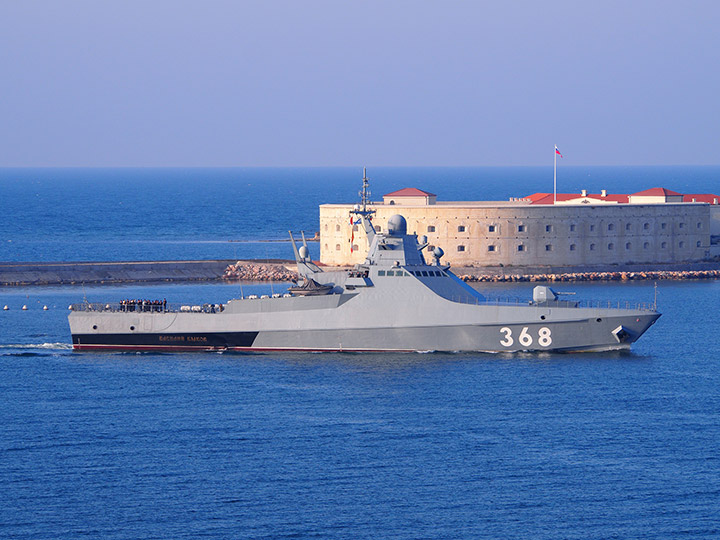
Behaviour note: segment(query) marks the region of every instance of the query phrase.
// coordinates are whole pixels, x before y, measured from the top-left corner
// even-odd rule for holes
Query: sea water
[[[319,205],[325,203],[355,203],[363,171],[359,168],[159,169],[0,169],[0,261],[95,261],[292,258],[287,240],[287,230],[308,232],[311,237],[319,228]],[[553,167],[491,167],[481,168],[370,168],[372,200],[381,200],[382,194],[406,187],[416,187],[437,194],[439,201],[502,200],[553,190]],[[659,186],[685,193],[715,192],[720,167],[569,167],[558,170],[558,191],[579,193],[582,188],[593,192],[626,193]]]
[[[629,352],[585,354],[227,354],[72,353],[66,307],[77,301],[114,301],[126,298],[165,298],[170,302],[222,302],[241,295],[282,292],[284,284],[189,284],[0,288],[0,337],[0,538],[459,538],[716,538],[720,532],[716,503],[720,498],[720,339],[716,319],[720,281],[658,282],[657,297],[662,317]],[[356,191],[356,175],[321,168],[318,172],[279,170],[282,189],[271,190],[272,174],[251,192],[269,197],[251,204],[218,188],[195,189],[191,172],[173,171],[173,180],[188,175],[172,195],[157,199],[167,178],[140,170],[114,189],[101,183],[97,201],[86,192],[93,174],[81,170],[82,182],[66,169],[36,193],[42,200],[20,217],[20,208],[33,198],[18,179],[30,171],[3,172],[2,190],[13,190],[12,217],[2,220],[2,239],[17,242],[17,251],[2,251],[4,259],[85,259],[90,251],[107,260],[127,249],[160,260],[222,246],[223,236],[247,241],[242,250],[282,236],[279,227],[316,229],[317,216],[295,216],[312,197],[338,202],[352,200],[343,190]],[[375,192],[413,186],[458,199],[523,195],[538,190],[505,186],[515,175],[501,169],[473,184],[473,170],[403,170]],[[653,282],[561,284],[557,289],[576,292],[579,300],[653,302]],[[680,191],[712,191],[713,187],[687,172],[663,169],[668,181],[644,181],[637,189],[660,185]],[[478,284],[486,296],[530,298],[530,284]],[[137,223],[122,209],[103,217],[112,201],[137,202]],[[85,204],[86,212],[73,218],[96,222],[87,231],[71,219]],[[125,178],[126,171],[103,171],[102,178]],[[462,177],[468,196],[448,180]],[[228,187],[236,183],[235,172],[224,171]],[[64,181],[67,185],[68,204],[58,199]],[[200,199],[182,204],[179,191]]]

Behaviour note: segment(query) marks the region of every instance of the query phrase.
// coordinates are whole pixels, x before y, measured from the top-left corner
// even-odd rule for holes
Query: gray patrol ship
[[[535,286],[531,299],[517,303],[491,301],[457,277],[441,261],[443,250],[435,248],[429,265],[422,252],[428,245],[407,232],[406,220],[399,214],[389,218],[386,233],[377,233],[372,224],[367,178],[364,174],[361,201],[350,214],[365,230],[369,244],[367,260],[350,270],[325,272],[311,261],[305,237],[299,249],[290,234],[301,283],[280,295],[233,299],[224,304],[173,307],[159,302],[138,302],[115,304],[77,304],[70,307],[69,321],[74,350],[233,351],[595,351],[629,348],[660,316],[655,305],[630,308],[585,307],[574,301],[563,300],[548,286]]]

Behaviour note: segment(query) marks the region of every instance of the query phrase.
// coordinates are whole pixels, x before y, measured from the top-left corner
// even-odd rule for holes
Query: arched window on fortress
[[[336,251],[340,251],[341,247],[340,244],[336,244],[336,248],[335,246]]]
[[[649,250],[649,244],[650,243],[646,242],[643,244],[643,248],[647,250],[648,248]]]
[[[458,245],[457,247],[457,251],[460,252],[464,252],[465,250],[465,246],[463,245]]]
[[[648,224],[647,222],[643,224],[643,228],[644,230],[648,230],[649,228],[649,222]]]
[[[574,251],[576,250],[576,246],[575,244],[571,244],[569,247],[570,251]]]
[[[435,226],[430,225],[430,226],[427,227],[427,232],[435,232]]]
[[[679,248],[684,248],[685,244],[684,241],[680,241],[679,244]]]
[[[336,232],[339,232],[340,230],[340,226],[338,223],[336,226]]]
[[[517,246],[517,250],[518,252],[522,252],[525,251],[525,246],[521,244]]]
[[[627,223],[625,229],[626,227],[626,231],[630,231],[632,228],[632,227],[631,223]]]
[[[632,245],[629,241],[627,244],[626,242],[625,249],[627,250],[631,250],[632,246]]]
[[[667,247],[667,242],[662,242],[661,245],[661,249],[666,249]]]
[[[596,244],[592,243],[589,246],[589,250],[592,251],[594,251],[596,246],[594,245]]]
[[[614,224],[610,223],[609,225],[608,223],[608,230],[610,231],[614,230]]]
[[[463,225],[459,225],[461,226],[458,226],[457,230],[459,231],[457,232],[465,232],[465,226]]]
[[[613,250],[614,248],[614,243],[609,243],[608,246],[608,250]]]

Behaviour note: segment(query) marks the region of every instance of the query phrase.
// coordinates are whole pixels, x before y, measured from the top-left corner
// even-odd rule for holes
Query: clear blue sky
[[[0,0],[0,166],[322,166],[345,165],[536,165],[552,163],[553,143],[565,154],[565,165],[720,164],[720,1],[435,1],[194,1],[62,1]]]

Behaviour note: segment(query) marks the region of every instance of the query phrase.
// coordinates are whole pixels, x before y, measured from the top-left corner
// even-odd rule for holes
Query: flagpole
[[[554,193],[553,204],[556,204],[557,194],[556,181],[557,159],[557,147],[555,144],[554,155]]]

